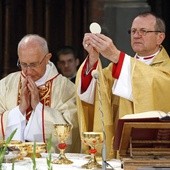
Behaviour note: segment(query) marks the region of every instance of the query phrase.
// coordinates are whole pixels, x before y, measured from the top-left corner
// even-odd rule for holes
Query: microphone
[[[99,74],[97,70],[93,70],[91,74],[94,79],[96,79],[97,83],[97,88],[98,86],[97,90],[99,99],[99,109],[101,116],[102,127],[103,137],[102,152],[102,170],[106,170],[106,166],[108,163],[106,161],[106,135],[104,123],[104,114],[102,108],[102,103],[101,96],[100,87]]]

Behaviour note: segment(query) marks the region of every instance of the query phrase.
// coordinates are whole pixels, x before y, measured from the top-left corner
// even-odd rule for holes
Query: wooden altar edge
[[[160,167],[160,163],[162,166],[163,167],[170,167],[170,161],[167,159],[163,159],[157,160],[147,158],[149,159],[140,159],[142,158],[136,159],[129,158],[125,158],[123,159],[125,164],[127,163],[129,165],[135,165],[135,164],[139,166],[141,165],[144,166],[142,165],[152,166],[152,168],[154,164],[154,167]]]
[[[161,155],[166,156],[168,156],[170,159],[170,148],[166,148],[162,149],[164,148],[159,149],[155,148],[154,149],[150,148],[143,148],[141,149],[137,148],[133,148],[133,154],[136,156],[163,156]],[[127,154],[125,156],[128,154],[130,154],[130,149],[128,149]]]
[[[119,152],[120,156],[128,156],[127,153],[128,155],[129,146],[131,139],[131,133],[133,128],[136,129],[166,129],[170,129],[170,122],[125,122],[124,124],[122,133],[120,143]],[[153,150],[157,150],[159,153],[159,155],[163,154],[165,149],[166,149],[166,152],[169,152],[170,150],[169,148],[147,148],[148,150],[151,149],[150,151]],[[145,149],[146,148],[136,148],[135,150],[141,151]],[[155,141],[154,141],[155,143],[157,142]],[[153,141],[152,139],[151,142]],[[168,141],[167,143],[169,143]],[[133,141],[132,142],[133,144]],[[134,151],[134,148],[133,149]]]
[[[147,159],[143,159],[139,158],[139,159],[134,158],[136,159],[128,158],[123,158],[123,166],[124,170],[137,170],[141,168],[141,169],[156,168],[162,169],[167,168],[165,169],[170,169],[170,160],[168,159],[161,160]]]

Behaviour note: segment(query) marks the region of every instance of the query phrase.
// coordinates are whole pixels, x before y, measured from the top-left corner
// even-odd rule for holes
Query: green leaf
[[[16,128],[10,135],[7,139],[5,143],[7,145],[10,143],[13,137],[17,130]]]
[[[12,170],[14,170],[14,160],[12,163]]]
[[[10,135],[7,139],[4,144],[4,148],[3,146],[0,150],[0,170],[2,170],[2,164],[4,157],[5,154],[7,149],[8,144],[10,143],[17,130],[16,128]]]
[[[33,149],[33,153],[31,158],[33,165],[33,170],[36,170],[36,142],[34,141]]]
[[[52,133],[49,138],[47,140],[47,147],[48,157],[46,159],[47,164],[48,168],[48,170],[52,170],[51,160],[52,160],[51,152],[52,142]]]

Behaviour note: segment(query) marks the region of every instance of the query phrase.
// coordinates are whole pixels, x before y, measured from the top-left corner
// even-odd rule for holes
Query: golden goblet
[[[66,158],[65,154],[65,150],[67,147],[66,140],[69,136],[71,132],[72,126],[73,125],[67,124],[54,124],[55,132],[56,137],[57,135],[58,143],[58,148],[60,152],[58,158],[52,161],[52,163],[57,164],[69,164],[73,163],[72,161],[67,158]]]
[[[96,160],[95,154],[97,153],[96,147],[97,145],[102,143],[103,141],[103,133],[101,132],[83,132],[82,135],[82,140],[84,144],[90,146],[90,148],[89,152],[91,156],[90,161],[89,159],[88,163],[85,164],[81,167],[84,168],[89,169],[93,169],[102,168],[102,164],[101,166]]]

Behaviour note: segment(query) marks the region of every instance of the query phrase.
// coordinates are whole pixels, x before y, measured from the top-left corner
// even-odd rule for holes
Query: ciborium
[[[70,134],[72,129],[72,125],[70,124],[54,124],[55,134],[57,137],[58,144],[57,146],[60,152],[58,158],[53,160],[52,163],[57,164],[69,164],[73,163],[72,161],[67,158],[66,158],[65,154],[65,150],[67,147],[66,141]]]
[[[91,169],[95,169],[102,168],[102,165],[99,164],[96,159],[96,156],[95,156],[97,152],[96,146],[102,143],[103,141],[103,133],[101,132],[83,132],[82,135],[82,140],[84,144],[89,146],[90,147],[89,151],[90,155],[90,159],[89,159],[88,163],[84,164],[82,167],[82,168]]]

